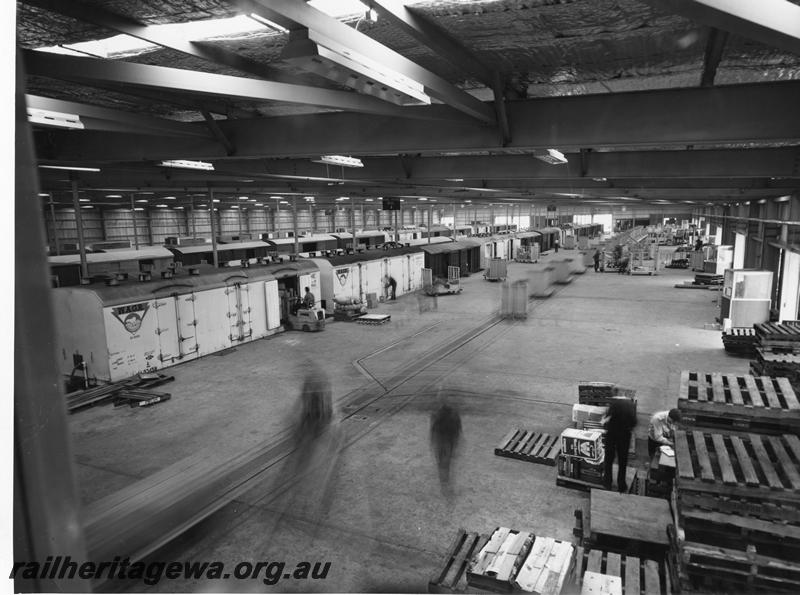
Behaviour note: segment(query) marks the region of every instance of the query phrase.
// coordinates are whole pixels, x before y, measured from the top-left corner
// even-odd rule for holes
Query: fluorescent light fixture
[[[160,163],[161,166],[166,167],[188,169],[213,171],[215,166],[211,163],[199,161],[183,160],[165,160]]]
[[[467,203],[471,203],[473,201],[469,199],[468,199],[463,202]]]
[[[237,205],[231,205],[230,208],[235,209],[239,209],[239,206]]]
[[[175,206],[174,209],[178,210],[182,210],[185,208],[182,206]]]
[[[365,202],[373,202],[374,199],[370,198],[364,198]]]
[[[219,203],[220,201],[220,199],[212,199],[212,202],[215,203]]]
[[[305,200],[313,200],[316,198],[313,196],[304,196]]]
[[[774,199],[774,202],[785,202],[791,200],[791,196],[790,195],[786,195],[786,196],[779,197]]]
[[[331,165],[336,165],[344,167],[355,167],[353,168],[363,167],[363,163],[360,159],[347,156],[337,155],[323,155],[317,160],[312,160],[313,162]]]
[[[84,129],[84,125],[80,120],[79,115],[66,113],[43,109],[33,109],[35,108],[27,108],[28,121],[33,124],[37,124],[63,128],[76,129]]]
[[[593,181],[600,182],[606,182],[607,180],[607,178],[603,177],[595,177],[594,176]]]
[[[148,199],[139,199],[134,202],[138,203],[147,203],[148,201]]]
[[[80,208],[85,209],[92,209],[95,208],[91,205],[84,205]]]
[[[547,153],[543,153],[535,152],[534,155],[536,158],[546,163],[553,165],[559,165],[568,163],[568,161],[564,155],[559,151],[555,149],[547,149]]]
[[[79,201],[82,202],[90,202],[90,199],[88,198],[79,198]]]
[[[48,169],[63,170],[76,171],[97,172],[101,171],[100,168],[69,166],[42,165],[39,165],[38,168]]]
[[[144,211],[144,208],[140,207],[136,207],[135,206],[134,211]]]
[[[48,193],[38,193],[38,196],[41,197],[48,197],[51,195]]]
[[[167,208],[168,205],[164,204],[156,204],[155,206],[158,208]]]
[[[425,197],[419,197],[418,200],[422,201],[426,201],[429,199]]]
[[[116,194],[105,195],[106,198],[122,198],[122,195]]]
[[[462,182],[465,180],[462,178],[448,178],[444,180],[446,181],[453,182]]]
[[[278,203],[280,204],[284,204],[288,205],[289,204],[288,201],[282,200]]]
[[[176,200],[176,197],[174,196],[166,196],[162,198],[165,200]]]
[[[270,20],[255,13],[250,13],[248,16],[252,19],[261,24],[272,29],[282,33],[287,33],[290,31],[288,29]]]
[[[262,203],[255,203],[255,206],[259,207],[263,207],[265,205]]]
[[[281,200],[283,199],[283,196],[270,196],[270,199]]]
[[[254,198],[252,198],[248,200],[250,201],[248,202],[254,202],[254,203],[258,200]]]
[[[239,196],[238,199],[241,200],[249,200],[249,197],[247,196]]]
[[[365,94],[371,95],[398,105],[431,104],[431,98],[425,92],[424,85],[366,56],[360,54],[315,30],[303,30],[290,31],[289,41],[284,47],[281,54],[282,60],[306,71],[316,74]]]
[[[759,201],[758,199],[758,204],[765,204],[767,203],[767,199],[760,199]],[[714,204],[712,203],[707,203],[710,204]]]

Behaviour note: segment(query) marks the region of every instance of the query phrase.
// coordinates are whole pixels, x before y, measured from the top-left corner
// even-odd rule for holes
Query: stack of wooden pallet
[[[674,495],[675,527],[672,533],[678,580],[684,588],[735,592],[758,590],[774,592],[800,592],[800,457],[800,439],[792,434],[766,436],[762,434],[707,431],[697,429],[692,431],[676,430],[675,441],[677,472]]]
[[[781,323],[763,323],[755,325],[756,343],[756,357],[751,363],[751,372],[758,375],[787,377],[795,390],[800,392],[800,322],[793,321]]]
[[[722,340],[725,351],[740,355],[752,357],[756,355],[756,336],[754,328],[747,327],[745,328],[732,328],[722,332]]]
[[[105,385],[86,390],[73,392],[66,395],[67,409],[71,413],[84,408],[103,403],[110,400],[129,404],[133,407],[147,406],[170,399],[170,394],[149,390],[155,387],[174,380],[174,377],[156,373],[154,374],[144,374],[118,382]]]
[[[683,423],[692,426],[714,429],[771,433],[800,433],[800,404],[792,387],[785,378],[758,377],[747,375],[742,376],[686,371],[682,371],[677,407],[683,413]]]

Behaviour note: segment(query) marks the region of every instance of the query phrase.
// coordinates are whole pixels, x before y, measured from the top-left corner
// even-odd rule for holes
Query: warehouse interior
[[[13,580],[17,592],[516,592],[565,593],[798,592],[800,577],[800,199],[800,0],[762,0],[755,12],[746,0],[352,0],[183,0],[179,1],[17,0],[15,15],[14,562],[47,563],[48,573],[23,565]],[[624,489],[603,472],[600,417],[619,399],[633,403],[636,418]],[[67,555],[73,561],[143,564],[158,574],[62,576],[51,567]],[[647,452],[650,416],[676,407],[683,412],[669,451]],[[159,564],[173,562],[223,563],[227,575],[166,576]],[[458,431],[435,431],[443,411],[457,420]],[[566,452],[578,435],[593,455]],[[130,348],[146,332],[154,348]],[[304,287],[312,288],[310,307],[299,305]],[[166,348],[171,323],[179,332]]]

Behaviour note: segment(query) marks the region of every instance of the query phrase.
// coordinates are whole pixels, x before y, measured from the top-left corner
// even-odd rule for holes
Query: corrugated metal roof
[[[86,259],[88,263],[112,262],[158,258],[173,258],[173,253],[169,250],[163,247],[157,246],[145,246],[138,249],[117,249],[100,252],[92,252],[86,254]],[[48,260],[51,265],[60,265],[80,263],[80,254],[71,254],[69,255],[61,255],[49,256]]]
[[[426,245],[419,246],[425,251],[430,254],[435,254],[460,251],[461,250],[466,250],[480,247],[481,243],[468,239],[453,241],[454,242]]]

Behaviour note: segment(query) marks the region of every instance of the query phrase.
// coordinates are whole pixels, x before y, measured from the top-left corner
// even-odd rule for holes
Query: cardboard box
[[[608,411],[608,407],[580,404],[574,404],[572,411],[572,421],[578,423],[590,422],[599,424]]]
[[[562,454],[587,460],[595,463],[603,459],[603,447],[602,440],[603,432],[596,430],[587,431],[569,428],[563,431],[561,435],[561,440],[562,446],[561,450]]]

